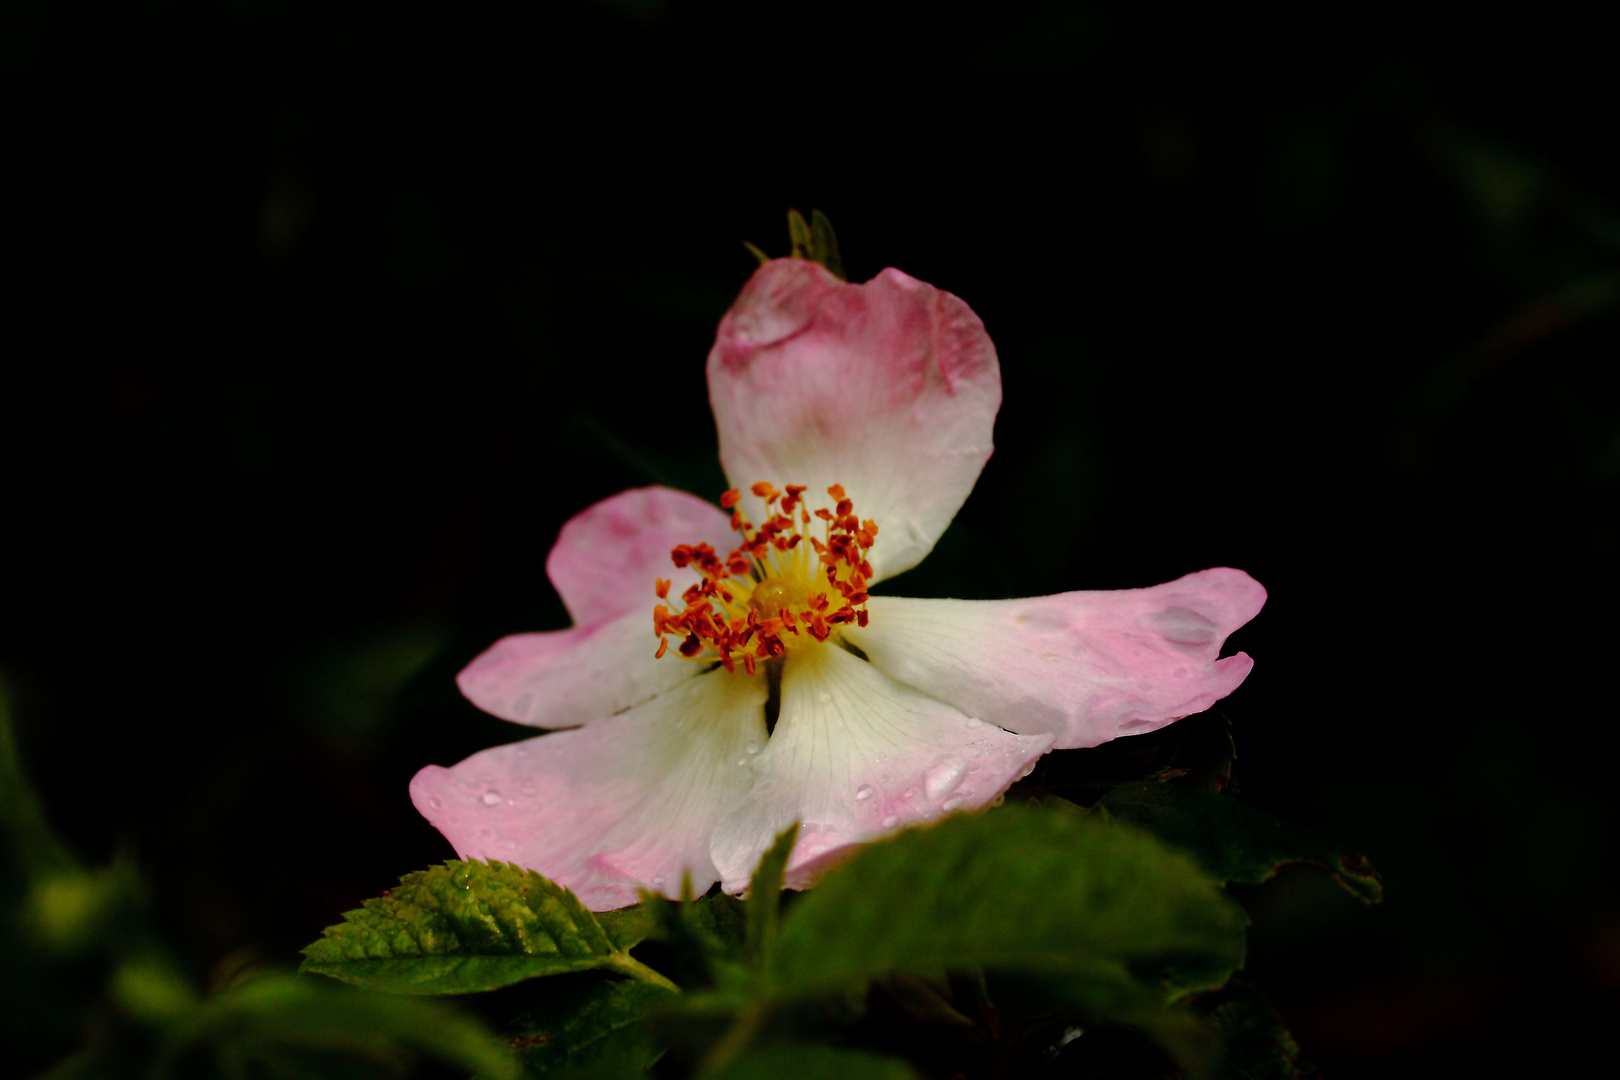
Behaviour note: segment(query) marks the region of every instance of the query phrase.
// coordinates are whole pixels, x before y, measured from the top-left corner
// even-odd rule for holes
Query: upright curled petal
[[[844,650],[831,645],[790,652],[783,669],[780,716],[767,746],[751,765],[757,779],[751,792],[715,828],[712,853],[726,891],[740,891],[774,835],[797,819],[801,824],[800,838],[788,866],[788,884],[801,888],[855,844],[955,810],[978,808],[996,799],[1052,745],[1052,735],[1016,736],[896,683]]]
[[[897,574],[923,559],[964,502],[991,452],[993,422],[1001,400],[1000,370],[993,345],[977,315],[959,298],[889,268],[864,285],[842,283],[815,263],[785,258],[767,263],[756,272],[722,322],[707,367],[711,401],[718,426],[722,466],[733,484],[745,490],[755,481],[804,484],[816,500],[833,484],[842,484],[862,516],[877,520],[882,533],[870,556],[877,580]]]
[[[527,866],[570,888],[594,911],[634,904],[640,886],[674,895],[687,872],[700,894],[719,878],[708,849],[714,823],[745,796],[753,779],[744,763],[764,744],[765,680],[713,671],[625,713],[574,729],[480,752],[450,768],[427,766],[411,781],[411,798],[420,812],[448,838],[462,859],[497,859]]]
[[[870,622],[866,628],[846,627],[844,632],[886,675],[1014,732],[1055,734],[1055,748],[1092,747],[1122,735],[1146,732],[1205,709],[1237,688],[1253,666],[1248,655],[1218,656],[1226,637],[1257,614],[1265,599],[1264,589],[1243,571],[1222,568],[1202,571],[1156,587],[1132,590],[1074,592],[1039,598],[1001,601],[924,600],[874,596],[869,602]]]

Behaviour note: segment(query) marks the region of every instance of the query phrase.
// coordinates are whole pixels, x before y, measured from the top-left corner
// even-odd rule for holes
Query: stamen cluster
[[[721,506],[732,511],[732,527],[743,539],[723,560],[708,543],[675,546],[670,555],[676,568],[696,567],[703,579],[680,595],[685,607],[677,613],[661,602],[654,609],[654,629],[660,640],[656,657],[666,655],[669,634],[681,637],[677,652],[685,659],[720,663],[731,672],[739,662],[752,675],[759,661],[777,658],[807,639],[823,644],[841,624],[867,625],[867,587],[873,572],[865,553],[874,545],[879,526],[874,521],[858,519],[843,486],[835,484],[827,489],[835,508],[810,511],[804,504],[805,487],[789,484],[783,492],[764,480],[751,486],[752,493],[765,501],[766,520],[757,528],[744,517],[737,488],[721,496]],[[667,600],[672,582],[658,578],[655,591],[660,600]],[[813,518],[823,522],[823,538],[807,535]]]

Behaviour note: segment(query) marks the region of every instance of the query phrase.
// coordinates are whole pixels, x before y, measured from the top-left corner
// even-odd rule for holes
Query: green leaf
[[[397,1063],[402,1052],[422,1053],[492,1080],[511,1080],[520,1073],[516,1054],[476,1020],[437,1002],[355,992],[287,975],[269,975],[247,982],[208,999],[165,1033],[160,1056],[171,1062],[203,1045],[216,1057],[223,1075],[312,1075],[308,1055],[333,1054]],[[161,1067],[153,1071],[160,1076],[170,1070]]]
[[[513,1021],[512,1045],[517,1047],[527,1069],[549,1076],[580,1076],[589,1075],[634,1076],[648,1069],[661,1052],[639,1022],[647,1010],[674,999],[673,993],[653,984],[603,979],[580,986],[572,984],[546,988],[533,1007]]]
[[[1297,1080],[1305,1070],[1298,1045],[1264,995],[1254,987],[1240,980],[1235,980],[1221,991],[1199,998],[1194,1010],[1206,1018],[1220,1043],[1219,1059],[1220,1075],[1231,1080]]]
[[[763,962],[774,945],[779,926],[781,898],[786,866],[799,834],[799,823],[795,823],[775,837],[772,847],[763,855],[751,879],[746,905],[745,955],[754,963]]]
[[[706,1080],[779,1080],[790,1077],[794,1080],[916,1080],[918,1074],[903,1061],[855,1050],[785,1040],[767,1044],[741,1055],[723,1068],[710,1075]]]
[[[468,993],[494,989],[533,977],[596,969],[616,971],[645,981],[671,984],[629,956],[628,949],[649,928],[641,916],[623,915],[606,920],[611,932],[567,890],[530,870],[504,863],[452,862],[405,876],[397,887],[344,915],[345,922],[327,929],[322,939],[305,948],[302,969],[373,989],[412,994]]]
[[[776,999],[804,998],[862,986],[870,979],[896,970],[920,973],[980,965],[1003,970],[1056,973],[1094,971],[1099,963],[1121,964],[1137,976],[1162,980],[1171,993],[1220,985],[1243,961],[1246,918],[1238,905],[1216,888],[1192,860],[1137,829],[1075,813],[1008,807],[993,814],[960,816],[868,846],[802,898],[786,915],[768,969],[767,992]]]
[[[1215,880],[1257,883],[1270,879],[1285,863],[1304,862],[1325,866],[1340,885],[1369,905],[1382,899],[1382,880],[1362,855],[1344,852],[1311,831],[1279,821],[1266,813],[1209,790],[1148,781],[1119,787],[1101,799],[1097,805],[1111,817],[1142,827],[1171,844],[1190,852]]]

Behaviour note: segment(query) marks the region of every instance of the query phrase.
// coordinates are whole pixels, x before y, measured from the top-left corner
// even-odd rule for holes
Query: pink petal
[[[590,506],[565,522],[546,560],[547,573],[577,626],[594,625],[633,610],[646,613],[650,628],[656,578],[674,580],[673,597],[700,578],[695,570],[676,571],[669,556],[675,545],[708,542],[724,555],[735,543],[728,515],[715,506],[687,493],[659,486],[628,490]]]
[[[765,679],[712,671],[631,710],[580,729],[555,733],[480,752],[452,767],[426,766],[411,780],[411,796],[418,810],[447,837],[462,859],[497,859],[529,867],[574,890],[588,907],[601,911],[636,902],[638,886],[677,895],[683,873],[690,872],[699,895],[719,878],[709,853],[709,838],[716,821],[744,798],[753,779],[744,764],[764,743]]]
[[[750,767],[757,779],[752,792],[717,825],[711,851],[726,891],[741,891],[775,834],[798,819],[801,835],[789,864],[788,884],[800,888],[854,845],[953,810],[977,808],[995,800],[1049,748],[1053,737],[1012,735],[892,681],[875,668],[832,644],[793,650],[784,664],[780,718],[768,744]]]
[[[676,544],[706,542],[728,552],[733,538],[727,514],[690,494],[658,487],[629,490],[594,504],[565,523],[547,559],[547,573],[577,624],[568,630],[513,635],[500,639],[459,673],[456,680],[464,695],[481,709],[508,720],[552,729],[586,723],[644,702],[700,673],[701,666],[671,656],[654,661],[658,643],[651,628],[657,578],[672,580],[670,607],[680,608],[679,593],[700,579],[695,569],[676,570],[669,557]]]
[[[510,635],[499,640],[456,675],[459,688],[475,706],[503,719],[545,728],[564,728],[592,722],[645,702],[701,673],[703,665],[670,654],[658,660],[650,606],[646,613],[633,611],[607,623],[555,631]]]
[[[996,352],[979,318],[957,297],[889,268],[864,285],[842,283],[817,264],[786,258],[767,263],[754,274],[722,322],[707,367],[711,400],[719,431],[721,462],[732,483],[745,490],[757,480],[807,485],[814,507],[829,503],[824,491],[834,483],[844,485],[859,517],[875,519],[881,531],[870,558],[879,581],[913,566],[928,553],[966,498],[992,449],[992,425],[1002,397]]]
[[[876,596],[869,601],[870,623],[865,629],[846,627],[843,633],[889,676],[1002,727],[1027,734],[1054,733],[1057,748],[1094,746],[1119,736],[1150,731],[1205,708],[1234,691],[1253,666],[1247,654],[1218,658],[1225,637],[1257,614],[1267,595],[1261,586],[1241,570],[1222,568],[1195,573],[1156,587],[1134,590],[1073,592],[1046,597],[1003,601],[923,600]]]

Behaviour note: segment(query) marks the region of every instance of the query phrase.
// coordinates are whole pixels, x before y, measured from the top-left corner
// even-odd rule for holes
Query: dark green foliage
[[[785,870],[799,834],[799,825],[795,823],[776,837],[772,846],[764,855],[751,879],[746,909],[746,956],[755,964],[763,963],[773,949],[779,928],[780,906]]]
[[[869,846],[800,901],[784,920],[780,940],[766,974],[770,994],[783,1000],[850,988],[889,971],[918,971],[974,965],[1040,971],[1085,973],[1099,965],[1127,965],[1152,970],[1189,990],[1221,983],[1242,961],[1245,920],[1240,908],[1212,885],[1190,860],[1137,830],[1061,812],[1007,808],[994,814],[961,816]]]
[[[327,975],[355,985],[410,994],[468,993],[494,989],[529,978],[602,968],[625,971],[637,966],[626,952],[649,928],[640,916],[623,915],[608,919],[613,935],[569,891],[528,870],[504,863],[452,862],[403,877],[399,886],[344,915],[345,922],[327,929],[323,938],[306,947],[303,971]]]
[[[573,983],[551,988],[512,1023],[512,1045],[519,1050],[525,1069],[550,1076],[636,1075],[648,1068],[661,1053],[640,1021],[646,1012],[672,997],[670,990],[646,983],[603,978],[581,986]]]
[[[918,1074],[901,1061],[860,1051],[804,1042],[782,1040],[767,1045],[735,1061],[712,1074],[712,1080],[783,1080],[790,1077],[794,1080],[915,1080]]]
[[[1307,862],[1325,867],[1339,884],[1368,905],[1380,901],[1383,890],[1381,878],[1362,855],[1344,852],[1308,830],[1285,823],[1229,797],[1204,788],[1148,781],[1121,786],[1104,796],[1096,806],[1110,816],[1132,823],[1191,853],[1213,878],[1221,882],[1260,883],[1272,877],[1281,866],[1294,862]]]

